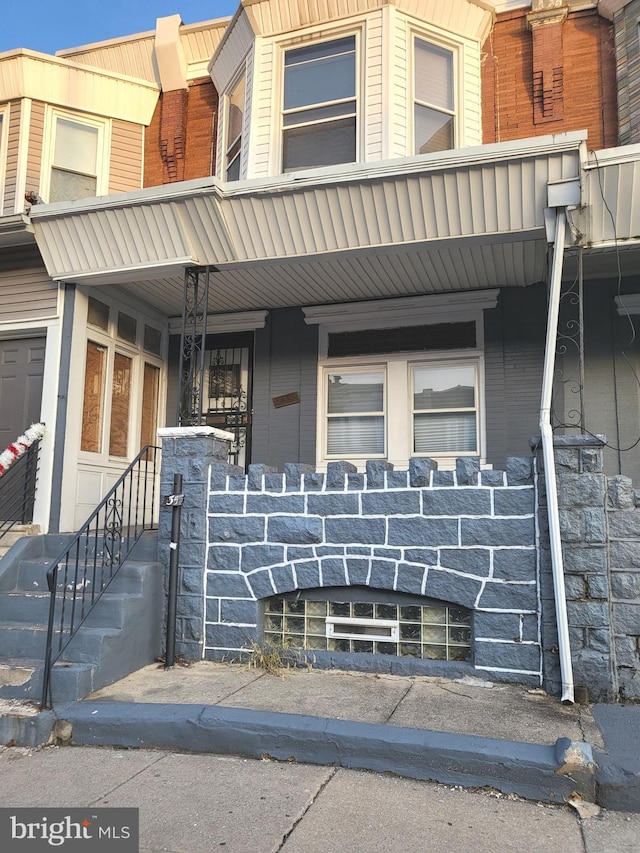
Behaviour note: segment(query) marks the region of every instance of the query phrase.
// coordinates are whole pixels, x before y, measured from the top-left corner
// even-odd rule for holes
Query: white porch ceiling
[[[213,178],[68,204],[44,205],[32,208],[31,219],[47,269],[54,279],[91,284],[116,283],[172,316],[181,313],[183,269],[189,265],[215,267],[210,300],[211,312],[237,311],[529,284],[545,278],[547,248],[544,217],[548,182],[579,178],[584,134],[572,133],[369,165],[348,166],[281,176],[275,179],[224,184]]]

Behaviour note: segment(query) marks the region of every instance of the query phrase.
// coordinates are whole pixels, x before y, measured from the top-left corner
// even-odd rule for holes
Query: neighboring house
[[[638,2],[567,3],[406,0],[337,0],[330,13],[311,0],[243,0],[232,20],[184,27],[174,18],[159,20],[157,32],[45,56],[23,52],[0,56],[1,181],[4,188],[0,347],[6,337],[21,363],[44,365],[42,402],[5,425],[5,403],[0,410],[0,435],[8,436],[39,415],[47,424],[36,518],[49,530],[73,530],[159,425],[202,423],[236,430],[233,460],[237,465],[304,463],[323,473],[333,461],[348,461],[361,473],[370,460],[406,469],[413,457],[430,457],[446,472],[461,458],[478,459],[482,470],[503,469],[506,458],[527,456],[544,419],[556,434],[607,434],[604,462],[607,475],[640,476],[640,376],[635,328],[640,301],[637,267],[640,227],[635,199],[640,158],[637,98]],[[25,213],[21,199],[31,190],[44,200]]]

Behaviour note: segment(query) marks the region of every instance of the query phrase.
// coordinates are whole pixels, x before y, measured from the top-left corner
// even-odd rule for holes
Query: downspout
[[[552,395],[563,261],[564,253],[566,218],[565,208],[559,207],[556,211],[556,225],[548,306],[548,316],[540,413],[540,426],[545,474],[550,543],[562,689],[561,701],[566,704],[574,704],[574,688],[564,576],[564,571],[559,516],[558,498],[551,418]]]

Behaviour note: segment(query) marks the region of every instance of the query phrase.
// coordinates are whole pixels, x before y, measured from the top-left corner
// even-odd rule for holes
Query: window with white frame
[[[356,160],[357,105],[356,36],[350,35],[337,39],[324,41],[286,50],[284,56],[283,141],[283,172],[352,162]]]
[[[414,154],[423,154],[452,149],[455,144],[455,102],[454,79],[454,52],[415,36],[413,43],[414,47]]]
[[[87,336],[80,450],[85,452],[120,459],[131,458],[144,446],[155,442],[160,394],[162,331],[128,309],[119,309],[91,296],[88,301]]]
[[[66,201],[106,194],[108,187],[108,122],[50,111],[43,172],[43,191],[49,202]]]
[[[328,360],[321,367],[321,386],[320,464],[333,460],[346,460],[362,466],[367,459],[388,459],[398,464],[406,464],[411,456],[440,458],[444,466],[460,455],[482,456],[481,437],[481,358],[479,354],[437,352],[424,357],[415,353],[400,353],[368,358]]]
[[[240,177],[243,126],[245,110],[245,97],[246,83],[244,75],[235,83],[226,100],[225,169],[225,177],[227,181],[237,181]]]

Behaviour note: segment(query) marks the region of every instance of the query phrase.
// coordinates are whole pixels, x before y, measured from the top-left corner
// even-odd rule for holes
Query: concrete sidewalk
[[[629,716],[637,715],[640,733],[640,710],[604,706],[606,714],[585,706],[566,707],[540,690],[468,678],[457,680],[287,668],[276,675],[242,665],[200,662],[166,671],[161,665],[153,664],[79,702],[25,718],[11,716],[0,719],[0,741],[31,745],[46,742],[53,727],[58,741],[80,745],[151,748],[294,760],[300,762],[384,771],[420,780],[428,779],[468,787],[487,787],[541,801],[563,803],[574,794],[609,807],[640,812],[640,744],[617,736],[629,726]],[[626,720],[616,719],[618,710],[627,710]]]
[[[582,821],[575,810],[565,806],[543,805],[496,793],[477,792],[362,771],[212,755],[188,755],[168,751],[49,747],[40,749],[0,749],[0,801],[4,807],[86,807],[90,818],[92,809],[126,806],[139,809],[140,853],[210,853],[216,849],[230,853],[324,853],[335,850],[348,850],[352,853],[462,853],[518,853],[523,850],[546,853],[633,853],[638,850],[640,816],[604,811]]]

